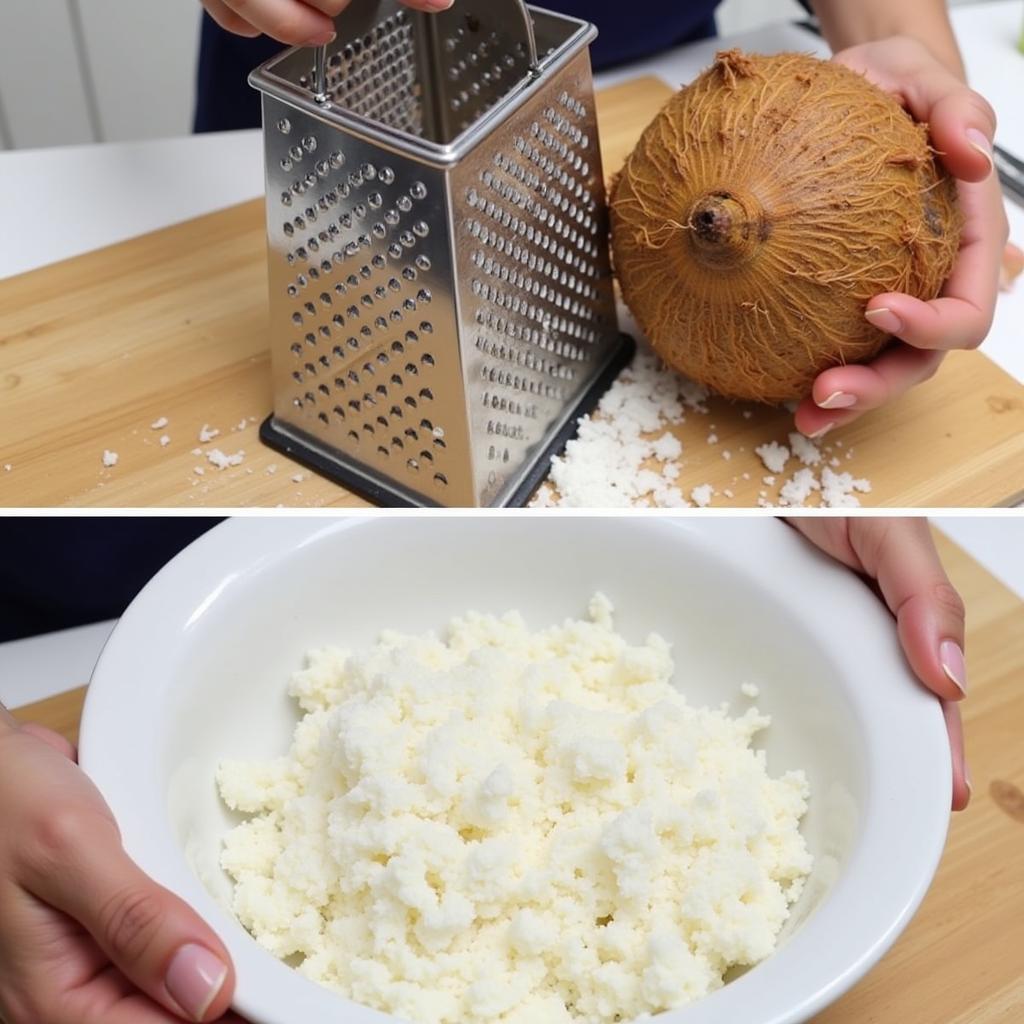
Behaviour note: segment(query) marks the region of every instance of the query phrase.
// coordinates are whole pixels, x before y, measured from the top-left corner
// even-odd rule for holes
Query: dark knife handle
[[[994,162],[1003,188],[1008,193],[1019,203],[1024,204],[1024,163],[998,146],[994,146],[993,154]]]

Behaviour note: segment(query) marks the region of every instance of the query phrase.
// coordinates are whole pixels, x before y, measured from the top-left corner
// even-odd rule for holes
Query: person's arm
[[[853,3],[848,0],[811,0],[811,5],[819,19],[824,37],[835,52],[854,45],[881,40],[895,36],[910,36],[924,44],[938,60],[961,79],[966,80],[965,70],[949,18],[945,0],[863,0]]]

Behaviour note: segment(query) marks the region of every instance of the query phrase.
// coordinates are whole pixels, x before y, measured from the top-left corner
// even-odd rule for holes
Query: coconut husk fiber
[[[776,403],[808,395],[816,374],[833,365],[870,360],[890,339],[863,317],[867,300],[878,294],[898,290],[926,300],[937,297],[955,261],[961,230],[955,184],[935,160],[926,126],[916,123],[894,98],[843,65],[800,54],[756,56],[733,50],[719,53],[713,66],[668,102],[646,131],[612,187],[611,212],[614,262],[625,300],[660,356],[670,365],[723,395]]]

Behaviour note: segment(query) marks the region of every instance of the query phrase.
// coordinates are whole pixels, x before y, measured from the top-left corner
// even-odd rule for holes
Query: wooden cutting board
[[[839,1002],[816,1018],[816,1024],[1003,1024],[1024,1020],[1024,917],[1020,913],[1024,899],[1024,749],[1024,689],[1020,685],[1024,664],[1024,604],[947,538],[937,536],[944,561],[969,610],[967,651],[970,670],[970,700],[963,706],[975,791],[970,810],[954,816],[947,849],[937,876],[919,914],[880,965]],[[14,712],[21,720],[41,722],[76,741],[84,690],[80,689]]]
[[[0,506],[359,506],[364,501],[260,445],[257,425],[271,411],[263,202],[251,202],[0,282]],[[874,488],[863,504],[921,507],[1009,505],[1024,496],[1024,389],[982,355],[954,352],[936,378],[901,401],[827,438],[842,469],[870,480]],[[750,408],[712,400],[707,416],[693,415],[677,431],[685,447],[679,486],[685,493],[706,482],[716,487],[715,505],[752,506],[762,490],[774,501],[783,477],[770,487],[753,448],[769,439],[784,442],[793,425],[785,410]],[[615,171],[671,91],[657,79],[644,77],[605,91],[598,98],[607,173]],[[218,471],[204,454],[215,446],[228,455],[245,451],[242,464]],[[203,446],[197,437],[205,424],[222,432]],[[118,454],[116,466],[103,466],[104,451]],[[718,435],[718,445],[706,444],[710,432]],[[166,417],[167,428],[149,428]]]

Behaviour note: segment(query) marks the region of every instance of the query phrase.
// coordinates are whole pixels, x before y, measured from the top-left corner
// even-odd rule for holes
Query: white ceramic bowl
[[[616,603],[618,629],[635,640],[655,630],[674,643],[678,680],[696,704],[739,699],[738,683],[753,676],[762,682],[760,704],[775,720],[763,738],[772,774],[804,767],[813,792],[804,828],[816,868],[774,955],[702,1001],[658,1018],[662,1024],[796,1024],[807,1020],[856,982],[889,948],[923,899],[944,846],[951,796],[950,756],[939,704],[909,675],[891,619],[864,585],[773,519],[499,517],[432,517],[235,519],[200,539],[156,576],[123,616],[96,665],[80,735],[82,764],[102,790],[122,827],[127,848],[146,871],[190,902],[223,937],[237,965],[237,1010],[255,1024],[303,1024],[311,1020],[377,1024],[394,1019],[324,991],[261,949],[225,909],[231,885],[218,866],[219,840],[232,821],[218,801],[213,774],[221,756],[265,757],[286,751],[295,717],[285,683],[306,649],[329,642],[351,647],[369,644],[383,626],[421,632],[469,609],[494,612],[517,608],[536,627],[582,613],[591,594],[600,588]]]

